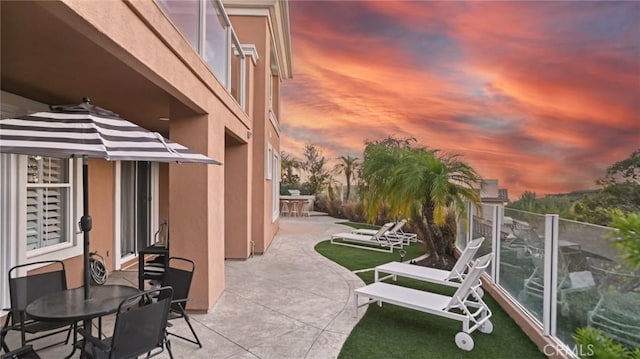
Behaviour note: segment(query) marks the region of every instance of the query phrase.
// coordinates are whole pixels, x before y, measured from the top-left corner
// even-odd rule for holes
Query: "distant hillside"
[[[570,198],[579,199],[587,195],[594,195],[600,192],[600,189],[592,189],[590,190],[578,190],[566,193],[547,194],[545,197],[561,197],[565,196]]]

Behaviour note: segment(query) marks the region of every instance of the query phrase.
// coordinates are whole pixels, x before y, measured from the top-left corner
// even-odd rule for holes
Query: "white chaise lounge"
[[[391,278],[395,281],[398,276],[434,283],[455,287],[459,287],[469,272],[472,266],[473,258],[484,241],[484,236],[471,240],[461,254],[451,271],[398,262],[391,262],[377,266],[374,270],[375,282],[382,281]],[[483,290],[479,287],[481,283],[476,283],[477,289],[481,295]],[[380,274],[388,274],[381,278]]]
[[[403,240],[387,237],[386,233],[392,225],[392,223],[388,223],[381,227],[374,235],[365,235],[347,232],[344,232],[331,235],[331,243],[333,244],[365,249],[369,250],[392,253],[394,248],[402,249],[403,245]]]
[[[492,312],[484,302],[474,288],[474,284],[478,282],[482,273],[488,266],[493,254],[490,253],[476,260],[471,270],[453,296],[449,296],[433,293],[381,282],[377,282],[354,290],[355,298],[355,314],[357,318],[358,308],[377,301],[379,305],[387,303],[455,320],[462,321],[462,331],[455,334],[455,343],[461,350],[470,351],[474,348],[474,341],[470,334],[476,330],[489,335],[494,329],[490,319]],[[359,297],[364,297],[369,299],[366,303],[359,304]]]
[[[388,238],[402,239],[407,246],[412,242],[417,242],[417,234],[413,233],[403,232],[402,228],[407,222],[406,218],[396,223],[391,222],[386,224],[390,224],[393,226],[385,233]],[[351,232],[353,233],[365,235],[371,235],[375,234],[379,230],[371,229],[355,229]]]

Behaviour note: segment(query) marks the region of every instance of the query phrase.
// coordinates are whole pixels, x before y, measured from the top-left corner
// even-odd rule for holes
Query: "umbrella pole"
[[[84,234],[83,242],[84,246],[83,254],[84,264],[84,295],[85,299],[89,299],[90,277],[90,266],[89,261],[90,241],[90,237],[89,233],[92,227],[92,220],[89,214],[88,187],[88,155],[83,155],[82,177],[83,183],[83,209],[84,213],[80,222],[80,227]]]

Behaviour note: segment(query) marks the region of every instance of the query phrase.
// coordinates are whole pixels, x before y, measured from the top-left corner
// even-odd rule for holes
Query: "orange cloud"
[[[417,138],[422,145],[460,154],[486,178],[498,178],[514,197],[526,189],[542,194],[595,187],[594,180],[603,175],[605,167],[627,156],[640,145],[640,44],[636,41],[640,30],[640,3],[599,3],[487,2],[295,2],[291,3],[295,68],[294,79],[284,83],[281,115],[283,128],[283,150],[300,157],[304,143],[316,143],[332,159],[344,154],[361,156],[365,140],[375,140],[389,136]]]

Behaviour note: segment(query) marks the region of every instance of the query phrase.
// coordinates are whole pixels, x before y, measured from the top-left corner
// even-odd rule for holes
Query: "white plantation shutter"
[[[71,185],[69,179],[69,160],[36,156],[29,156],[27,166],[27,221],[26,226],[27,250],[37,249],[65,242],[68,238],[66,220],[70,189]]]

